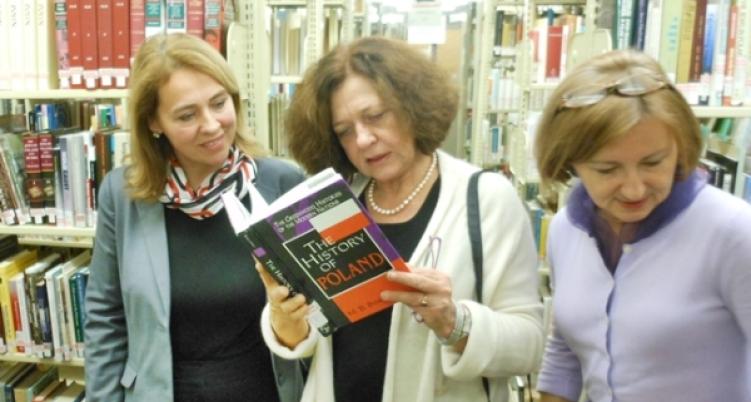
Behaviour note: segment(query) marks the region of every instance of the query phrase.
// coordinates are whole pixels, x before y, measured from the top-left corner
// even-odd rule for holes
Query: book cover
[[[381,300],[380,293],[385,290],[409,290],[409,288],[386,280],[386,273],[391,270],[408,271],[405,263],[358,200],[342,177],[331,169],[326,169],[292,189],[266,208],[258,206],[263,202],[261,196],[252,197],[254,208],[252,216],[231,191],[222,195],[226,210],[235,231],[249,243],[253,254],[280,283],[289,287],[291,291],[303,293],[311,304],[312,310],[308,321],[325,336],[339,328],[390,307],[392,303]]]
[[[15,350],[16,343],[15,336],[15,329],[14,306],[12,300],[10,282],[11,277],[15,276],[16,274],[30,265],[37,259],[37,254],[35,250],[23,250],[0,262],[0,306],[2,310],[2,314],[3,326],[5,331],[4,335],[5,343],[8,349]]]

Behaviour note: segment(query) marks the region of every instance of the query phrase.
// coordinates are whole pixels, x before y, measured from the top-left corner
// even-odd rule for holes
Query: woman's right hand
[[[270,319],[272,328],[279,342],[288,348],[292,349],[307,337],[310,329],[306,318],[309,312],[309,308],[305,298],[301,293],[289,298],[289,289],[285,286],[279,284],[266,270],[259,262],[256,262],[256,269],[261,277],[263,283],[265,287],[270,309]]]

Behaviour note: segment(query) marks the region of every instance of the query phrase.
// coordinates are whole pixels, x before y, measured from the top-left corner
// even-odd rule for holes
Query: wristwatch
[[[455,315],[456,315],[454,327],[449,335],[445,338],[437,336],[437,339],[440,344],[447,346],[453,345],[469,335],[471,327],[471,316],[467,307],[461,303],[455,302]]]

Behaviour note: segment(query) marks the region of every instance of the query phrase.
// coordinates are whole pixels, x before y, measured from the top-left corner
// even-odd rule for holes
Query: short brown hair
[[[535,152],[539,173],[543,182],[567,182],[571,177],[573,164],[587,160],[608,143],[624,135],[645,118],[653,118],[663,123],[675,138],[678,149],[678,165],[677,174],[679,178],[689,174],[697,165],[702,146],[702,142],[699,124],[690,107],[681,94],[673,87],[664,71],[654,59],[642,53],[630,50],[617,50],[597,56],[574,68],[558,86],[547,103],[537,129],[535,145]],[[640,74],[647,74],[667,84],[664,88],[641,96],[608,96],[593,105],[577,108],[561,107],[562,98],[578,88],[601,84],[605,86],[621,78]]]
[[[298,85],[285,118],[285,129],[291,154],[307,171],[314,173],[331,166],[345,176],[350,178],[356,170],[346,156],[333,130],[332,124],[331,96],[349,75],[358,75],[371,82],[385,106],[392,110],[413,136],[417,150],[428,155],[439,147],[446,136],[457,111],[458,93],[445,72],[423,54],[401,41],[379,37],[366,37],[336,47],[306,71],[303,81]]]
[[[263,150],[254,139],[247,128],[241,102],[238,83],[227,63],[217,51],[206,42],[191,35],[178,33],[168,35],[162,34],[151,37],[141,45],[134,62],[129,85],[128,116],[131,134],[131,162],[127,174],[130,196],[134,199],[154,201],[162,194],[165,185],[167,161],[174,153],[166,137],[154,138],[148,125],[155,118],[159,103],[159,89],[166,84],[173,73],[180,69],[188,69],[205,74],[218,82],[229,94],[235,107],[237,132],[233,143],[250,156],[263,155]]]

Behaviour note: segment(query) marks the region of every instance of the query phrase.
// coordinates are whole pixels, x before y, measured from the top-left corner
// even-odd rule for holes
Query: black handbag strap
[[[482,290],[483,284],[483,251],[480,214],[479,201],[479,176],[488,170],[480,170],[472,174],[470,178],[467,193],[467,221],[472,254],[474,274],[475,274],[475,291],[478,301],[482,303],[483,294]],[[490,391],[488,379],[483,376],[482,381],[488,401],[490,401]]]

